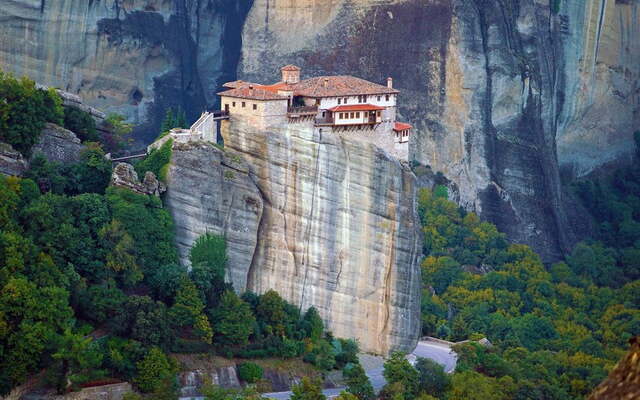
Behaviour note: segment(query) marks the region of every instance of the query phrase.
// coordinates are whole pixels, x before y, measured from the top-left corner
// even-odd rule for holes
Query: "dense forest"
[[[286,302],[273,290],[261,295],[246,292],[240,298],[226,281],[226,243],[223,237],[207,234],[197,241],[190,253],[191,271],[180,265],[173,239],[173,223],[160,198],[137,194],[125,189],[110,187],[111,162],[104,157],[103,147],[112,144],[112,137],[98,136],[92,118],[76,109],[68,119],[55,90],[41,91],[28,79],[17,80],[8,76],[0,78],[0,94],[4,98],[0,139],[28,156],[46,122],[53,122],[87,134],[80,136],[86,146],[79,163],[67,165],[48,162],[43,156],[35,156],[24,178],[0,177],[0,393],[5,393],[41,370],[45,382],[62,393],[96,383],[125,380],[134,382],[140,391],[167,398],[176,397],[176,365],[168,353],[212,353],[230,357],[252,358],[273,357],[290,358],[301,357],[322,372],[357,362],[358,347],[355,341],[334,338],[324,331],[323,323],[315,309],[302,310]],[[152,171],[161,176],[170,156],[170,142],[135,167],[141,173]],[[255,364],[245,363],[239,373],[248,382],[259,380],[261,373]],[[52,105],[56,109],[52,116],[42,113]],[[114,117],[116,128],[123,119]],[[182,123],[177,119],[167,127]]]
[[[54,90],[39,90],[32,81],[0,75],[0,139],[28,157],[45,123],[55,123],[77,132],[86,147],[79,163],[62,165],[35,155],[24,178],[0,176],[0,395],[34,377],[61,393],[104,382],[130,381],[148,398],[176,399],[178,366],[171,353],[205,353],[246,360],[237,367],[240,378],[248,385],[261,381],[263,369],[249,360],[268,357],[299,358],[315,366],[319,377],[329,370],[342,369],[347,387],[341,400],[371,400],[376,396],[357,357],[358,345],[354,340],[333,338],[314,308],[304,310],[283,300],[277,292],[237,294],[225,280],[227,259],[225,238],[208,233],[197,240],[190,253],[191,270],[179,264],[173,234],[173,223],[160,198],[109,186],[112,165],[104,153],[124,146],[129,128],[118,115],[108,117],[109,129],[97,131],[93,118],[80,110],[65,108]],[[459,359],[455,373],[448,376],[438,364],[421,358],[412,366],[402,354],[393,354],[385,364],[384,375],[388,382],[378,397],[385,399],[579,399],[592,390],[625,352],[628,339],[640,332],[640,170],[637,163],[606,177],[575,182],[571,189],[593,216],[596,233],[594,239],[578,244],[564,262],[546,266],[528,246],[509,243],[495,226],[449,202],[446,187],[419,191],[418,204],[424,235],[422,334],[455,341],[472,340],[456,347]],[[170,141],[135,166],[140,175],[150,170],[162,179],[171,155]],[[254,385],[237,392],[209,386],[203,390],[208,400],[258,398]],[[293,400],[323,399],[320,380],[305,379],[293,389]],[[169,112],[163,130],[186,123]],[[474,340],[487,337],[492,345],[481,345]]]

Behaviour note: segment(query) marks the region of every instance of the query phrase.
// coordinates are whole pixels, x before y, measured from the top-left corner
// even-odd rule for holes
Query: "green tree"
[[[314,342],[320,341],[324,330],[324,325],[322,320],[316,308],[312,306],[308,309],[304,315],[303,320],[303,324],[306,335],[308,337]]]
[[[175,326],[180,327],[185,327],[189,326],[194,328],[194,333],[201,341],[211,344],[213,333],[207,316],[203,314],[205,306],[200,294],[194,284],[188,277],[184,276],[180,283],[180,288],[177,293],[174,304],[169,310],[169,316]]]
[[[99,139],[96,128],[96,123],[92,116],[88,113],[75,107],[66,107],[64,110],[64,127],[69,130],[75,133],[82,142],[88,141],[93,142],[97,142]]]
[[[404,389],[403,396],[405,399],[410,400],[414,399],[419,393],[419,389],[420,379],[418,371],[408,362],[403,353],[398,352],[394,352],[384,364],[384,369],[383,374],[388,384],[400,383]]]
[[[205,297],[209,307],[214,306],[219,297],[226,287],[224,282],[226,270],[227,258],[226,241],[223,236],[206,233],[198,238],[191,249],[189,257],[192,266],[191,277],[198,288]]]
[[[134,285],[142,279],[143,275],[136,262],[133,239],[124,229],[121,223],[117,220],[113,220],[102,228],[99,233],[103,248],[107,251],[106,260],[106,266],[110,273],[121,278],[124,285],[130,287]]]
[[[350,363],[345,366],[343,373],[346,379],[347,392],[351,393],[356,396],[360,400],[371,400],[375,398],[375,393],[369,379],[361,365],[358,363]]]
[[[249,305],[241,299],[231,290],[225,291],[220,300],[220,304],[211,311],[215,337],[214,342],[221,345],[242,346],[247,345],[249,337],[252,333],[255,322],[255,318]]]
[[[158,389],[164,388],[168,381],[171,385],[176,380],[175,375],[177,371],[177,367],[174,361],[168,357],[157,347],[152,347],[147,354],[141,361],[137,363],[137,375],[134,381],[141,391],[148,393],[158,391]]]
[[[317,380],[313,380],[305,376],[300,383],[292,387],[292,391],[291,400],[326,400],[326,398],[322,392],[321,383]]]
[[[56,344],[57,351],[51,356],[60,362],[60,373],[57,386],[58,393],[61,394],[65,393],[69,384],[77,384],[99,376],[104,373],[98,370],[102,362],[102,354],[98,352],[92,344],[92,337],[84,337],[80,334],[75,334],[68,329],[59,338]]]
[[[450,376],[445,372],[443,367],[432,360],[424,358],[418,358],[415,367],[419,375],[419,384],[420,390],[436,397],[441,397],[447,390],[450,384]]]
[[[240,363],[237,368],[238,372],[238,375],[241,380],[250,384],[255,383],[261,379],[264,372],[262,368],[257,364],[250,362]]]
[[[172,129],[176,127],[176,123],[175,118],[173,112],[171,108],[168,108],[165,113],[165,116],[162,122],[161,127],[161,132],[163,133],[168,132]]]
[[[112,152],[122,149],[130,139],[127,138],[133,130],[134,125],[125,122],[126,118],[120,114],[110,113],[105,120],[106,129],[110,134],[103,134],[102,141],[107,151]]]
[[[275,334],[282,336],[284,335],[284,324],[286,315],[285,310],[285,302],[275,290],[269,290],[260,297],[256,310],[256,316],[258,321],[266,325]]]

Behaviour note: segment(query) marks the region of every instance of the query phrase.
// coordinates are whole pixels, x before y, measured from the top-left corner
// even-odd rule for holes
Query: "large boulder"
[[[39,141],[32,149],[32,154],[31,159],[38,155],[43,155],[49,162],[57,162],[67,164],[74,163],[80,161],[82,151],[86,148],[81,142],[79,138],[71,131],[57,125],[51,123],[47,123],[41,133]]]
[[[20,152],[16,151],[13,147],[6,143],[0,142],[0,173],[12,176],[22,176],[28,167],[28,164]]]
[[[126,188],[138,193],[142,194],[158,196],[166,191],[166,185],[162,182],[158,180],[153,172],[147,171],[142,182],[139,180],[138,175],[134,168],[131,164],[121,162],[115,166],[112,173],[111,186]]]

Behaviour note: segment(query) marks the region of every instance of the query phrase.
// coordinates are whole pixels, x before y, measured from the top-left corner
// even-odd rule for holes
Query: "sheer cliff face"
[[[301,65],[305,73],[349,73],[382,82],[386,76],[393,76],[396,87],[401,90],[399,117],[415,124],[417,132],[412,141],[412,159],[431,166],[451,180],[456,200],[500,226],[513,240],[531,244],[548,260],[557,258],[575,242],[574,222],[560,183],[560,170],[569,176],[582,175],[608,163],[627,159],[632,151],[632,132],[638,125],[640,45],[633,40],[640,32],[640,2],[607,0],[561,1],[555,14],[546,0],[493,1],[489,0],[386,0],[273,2],[269,0],[256,0],[244,26],[240,78],[275,80],[278,66],[289,62]],[[297,33],[302,24],[304,33]]]
[[[311,129],[292,124],[261,131],[235,121],[224,124],[225,155],[212,145],[175,145],[168,180],[167,204],[174,216],[177,237],[184,259],[194,240],[205,231],[226,234],[229,245],[229,277],[238,291],[250,290],[260,293],[273,289],[303,310],[315,305],[330,331],[337,337],[357,337],[363,350],[384,354],[393,349],[409,351],[416,345],[420,328],[420,279],[419,260],[421,248],[418,219],[415,208],[415,177],[409,170],[374,146],[333,136],[316,136]]]
[[[101,1],[69,0],[5,0],[0,3],[0,61],[0,68],[18,75],[26,75],[42,84],[58,87],[81,96],[91,105],[106,111],[124,114],[133,122],[143,125],[140,129],[150,138],[157,135],[157,127],[167,107],[179,107],[187,111],[190,118],[197,118],[203,108],[216,102],[214,94],[221,83],[235,78],[235,70],[240,47],[240,29],[252,0],[242,0],[232,3],[222,0],[105,0]]]

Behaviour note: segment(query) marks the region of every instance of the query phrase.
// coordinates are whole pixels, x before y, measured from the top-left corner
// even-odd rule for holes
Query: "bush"
[[[173,140],[170,139],[157,149],[153,149],[146,158],[135,165],[135,169],[141,180],[147,171],[152,171],[161,181],[166,181],[167,167],[171,159]]]
[[[263,376],[263,369],[258,365],[254,363],[250,362],[240,364],[237,368],[239,377],[243,381],[249,383],[255,383],[260,380]]]
[[[143,392],[154,392],[164,386],[165,382],[175,380],[175,374],[177,369],[174,361],[169,358],[157,347],[153,347],[145,357],[141,361],[137,363],[138,374],[134,381]]]
[[[46,122],[61,124],[63,116],[62,101],[54,90],[45,91],[36,88],[35,82],[27,78],[16,79],[10,75],[6,75],[0,72],[0,141],[10,144],[15,149],[26,156],[30,155],[31,148],[37,142]]]
[[[69,130],[75,133],[82,142],[89,141],[96,142],[100,139],[97,134],[95,121],[90,114],[75,107],[66,107],[64,110],[64,127]]]

